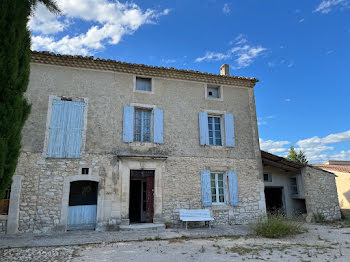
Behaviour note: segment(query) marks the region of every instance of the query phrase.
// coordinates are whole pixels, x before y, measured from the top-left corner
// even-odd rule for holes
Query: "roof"
[[[37,51],[32,51],[31,63],[35,63],[82,68],[117,72],[128,73],[144,76],[169,78],[203,82],[215,84],[230,85],[237,85],[249,87],[254,87],[258,79],[239,76],[230,76],[207,73],[192,70],[176,69],[172,67],[168,68],[164,67],[150,66],[142,64],[127,63],[109,59],[105,59],[95,58],[92,56],[87,57],[83,56],[62,55],[44,51],[39,52]]]
[[[346,173],[350,173],[350,165],[312,165],[312,166],[332,171],[336,171]]]
[[[286,158],[275,155],[262,150],[261,151],[261,156],[263,164],[264,165],[268,165],[273,166],[289,171],[297,171],[303,167],[307,166],[306,165],[293,161],[286,159]]]

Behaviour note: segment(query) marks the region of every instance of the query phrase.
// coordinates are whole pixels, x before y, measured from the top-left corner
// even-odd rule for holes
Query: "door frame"
[[[285,215],[287,215],[286,203],[285,198],[285,190],[284,186],[264,186],[264,192],[265,200],[266,212],[267,210],[267,206],[265,193],[265,189],[281,189],[282,197],[281,195],[282,201],[282,209]]]
[[[139,157],[123,156],[119,156],[119,173],[121,181],[119,184],[119,188],[120,196],[122,201],[121,206],[121,218],[123,224],[130,224],[129,216],[130,186],[130,170],[154,170],[154,208],[153,223],[164,223],[164,220],[162,216],[163,198],[163,175],[165,172],[165,163],[166,157]]]
[[[60,223],[58,226],[58,231],[67,231],[68,208],[69,204],[70,184],[71,182],[82,181],[91,181],[98,182],[100,186],[101,180],[99,176],[89,175],[77,175],[75,176],[66,177],[64,178],[62,198],[61,214]],[[103,209],[104,191],[103,187],[99,186],[98,187],[97,204],[96,225],[95,229],[96,231],[98,227],[98,223],[103,220]]]

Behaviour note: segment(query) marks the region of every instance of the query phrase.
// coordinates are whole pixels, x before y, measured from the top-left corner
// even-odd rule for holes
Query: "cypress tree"
[[[30,33],[27,27],[28,20],[37,3],[41,2],[47,6],[50,11],[59,11],[54,1],[46,0],[1,0],[0,3],[0,199],[2,199],[7,188],[9,188],[12,182],[12,177],[15,171],[21,147],[21,132],[24,124],[30,112],[30,106],[24,96],[29,80],[31,51],[30,53]]]

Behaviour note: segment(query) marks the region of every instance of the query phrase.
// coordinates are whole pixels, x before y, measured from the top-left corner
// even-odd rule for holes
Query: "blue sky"
[[[350,113],[348,102],[350,95],[349,77],[350,73],[350,0],[295,0],[291,1],[271,0],[247,0],[225,1],[215,0],[167,1],[136,1],[131,2],[100,0],[56,0],[63,13],[59,16],[54,16],[39,5],[30,21],[29,26],[32,32],[32,50],[46,50],[64,54],[79,54],[144,64],[197,70],[207,72],[218,73],[221,64],[226,63],[230,65],[231,74],[260,78],[255,90],[261,148],[268,151],[284,156],[291,144],[305,152],[311,163],[319,163],[329,159],[350,160]]]

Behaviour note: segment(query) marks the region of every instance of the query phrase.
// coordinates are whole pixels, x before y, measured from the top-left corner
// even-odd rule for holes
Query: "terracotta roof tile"
[[[350,165],[312,165],[312,166],[332,171],[344,172],[345,173],[350,173]]]
[[[37,63],[64,66],[93,69],[135,74],[153,77],[160,77],[177,79],[203,82],[216,84],[229,85],[237,85],[249,87],[254,87],[259,80],[255,78],[251,78],[240,76],[227,76],[190,70],[176,69],[172,67],[168,68],[164,67],[150,66],[142,64],[127,63],[109,59],[94,58],[93,56],[86,56],[88,57],[80,56],[64,55],[47,52],[42,52],[32,51],[31,63]]]

